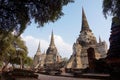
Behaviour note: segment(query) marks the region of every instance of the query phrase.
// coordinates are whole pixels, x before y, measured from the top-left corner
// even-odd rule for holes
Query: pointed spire
[[[38,47],[37,52],[41,52],[40,47],[40,40],[39,43]]]
[[[54,42],[54,38],[53,29],[52,31],[51,38],[50,47],[54,47],[55,46]]]
[[[39,42],[38,48],[36,54],[36,55],[40,55],[41,52],[40,47],[40,40]]]
[[[83,7],[82,8],[82,25],[81,32],[85,30],[87,30],[91,31],[89,27],[85,13]]]
[[[99,35],[99,43],[103,42],[101,41],[101,37]]]

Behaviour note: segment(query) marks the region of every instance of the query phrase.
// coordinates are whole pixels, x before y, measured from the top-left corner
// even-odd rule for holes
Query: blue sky
[[[50,36],[52,31],[53,30],[55,37],[55,43],[57,48],[60,55],[64,57],[68,57],[69,58],[72,53],[72,46],[74,42],[75,42],[78,37],[80,33],[81,27],[82,7],[83,7],[88,21],[89,26],[94,34],[98,41],[99,35],[103,41],[104,39],[108,44],[109,45],[110,28],[111,26],[111,17],[108,17],[106,20],[102,12],[102,1],[104,0],[75,0],[75,2],[63,7],[64,16],[60,17],[62,18],[53,23],[48,23],[43,27],[41,28],[37,28],[37,23],[36,25],[33,21],[31,25],[28,26],[28,27],[24,32],[22,35],[22,36],[25,41],[29,51],[28,55],[32,57],[35,55],[38,46],[39,40],[41,44],[41,51],[44,52],[48,48],[50,40]]]

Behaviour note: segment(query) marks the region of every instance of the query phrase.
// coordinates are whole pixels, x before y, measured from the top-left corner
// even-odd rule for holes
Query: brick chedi
[[[33,62],[33,69],[39,69],[44,68],[45,61],[46,55],[45,50],[44,53],[41,52],[40,47],[40,41],[38,47],[38,48],[34,57]]]
[[[39,69],[40,69],[44,68],[46,56],[45,50],[41,55],[40,58]]]
[[[51,40],[50,44],[47,50],[46,55],[45,64],[47,65],[48,64],[52,64],[58,61],[60,61],[60,57],[61,58],[59,54],[58,53],[57,49],[54,42],[54,37],[53,32],[52,30]]]
[[[56,47],[54,43],[54,36],[52,31],[50,46],[49,44],[49,46],[46,52],[44,50],[44,53],[41,53],[40,47],[40,43],[39,42],[38,48],[33,60],[33,69],[44,69],[45,67],[45,65],[50,64],[52,64],[58,62],[58,63],[62,61],[62,59],[58,52]]]
[[[82,10],[82,22],[80,34],[76,41],[73,45],[73,53],[70,58],[67,64],[66,68],[68,69],[72,69],[76,68],[79,69],[83,69],[89,67],[88,60],[88,58],[87,49],[92,48],[95,50],[95,56],[97,59],[101,58],[106,57],[107,50],[107,46],[105,41],[102,42],[100,38],[98,43],[96,39],[96,38],[92,32],[92,31],[89,27],[86,16],[83,8]]]
[[[41,54],[40,45],[40,41],[38,47],[38,48],[33,60],[33,68],[37,68],[39,66]]]

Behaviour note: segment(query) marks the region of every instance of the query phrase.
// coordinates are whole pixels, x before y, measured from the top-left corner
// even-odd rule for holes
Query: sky
[[[86,15],[89,26],[97,40],[98,41],[100,35],[102,41],[106,41],[108,45],[108,49],[109,47],[109,42],[111,23],[111,17],[108,16],[108,17],[106,20],[102,12],[102,1],[104,0],[75,0],[75,2],[73,3],[68,4],[68,5],[63,7],[64,17],[63,15],[60,19],[53,23],[47,23],[44,27],[38,28],[37,27],[38,25],[34,23],[34,21],[29,25],[22,35],[23,40],[24,40],[26,45],[28,48],[28,56],[33,57],[36,53],[38,46],[40,40],[41,53],[46,52],[46,51],[49,46],[51,33],[53,29],[55,44],[57,48],[58,52],[62,57],[67,57],[68,59],[71,55],[73,51],[72,50],[73,43],[77,41],[76,40],[79,36],[81,28],[82,12],[82,8],[83,6]]]

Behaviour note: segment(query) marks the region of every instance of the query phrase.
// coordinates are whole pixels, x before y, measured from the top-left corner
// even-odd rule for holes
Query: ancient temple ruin
[[[61,61],[61,57],[58,53],[57,49],[54,42],[54,39],[53,30],[51,36],[51,41],[46,53],[46,57],[45,62],[46,66],[48,64],[52,64],[58,61]]]
[[[41,55],[41,59],[39,64],[39,68],[44,68],[46,55],[45,50]]]
[[[62,60],[62,59],[58,52],[54,42],[54,36],[52,31],[50,46],[49,44],[49,46],[46,52],[44,50],[43,54],[40,49],[40,44],[39,42],[38,48],[33,60],[33,69],[41,69],[45,68],[45,65],[50,64],[56,63],[57,62],[61,62]]]
[[[66,69],[84,69],[88,67],[89,67],[88,60],[87,48],[88,50],[90,47],[94,49],[95,51],[95,55],[96,59],[102,58],[106,57],[107,49],[107,45],[105,41],[101,41],[101,38],[99,38],[99,42],[97,42],[96,38],[92,32],[92,31],[89,26],[87,20],[84,10],[83,8],[82,11],[82,22],[80,34],[76,41],[73,45],[73,53],[70,58],[66,66]]]
[[[38,47],[36,54],[34,55],[33,64],[33,68],[39,67],[38,66],[38,65],[40,62],[41,56],[40,43],[40,41]]]

